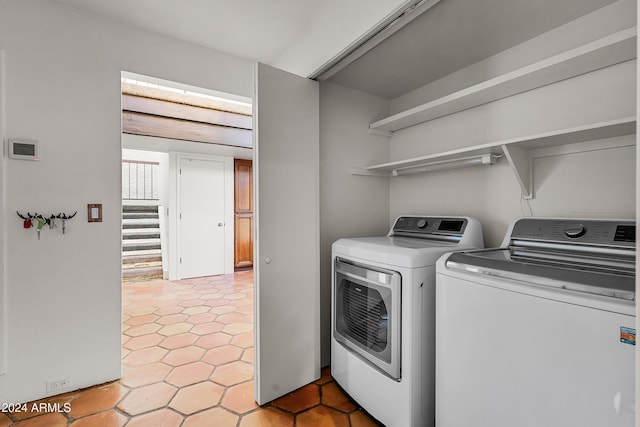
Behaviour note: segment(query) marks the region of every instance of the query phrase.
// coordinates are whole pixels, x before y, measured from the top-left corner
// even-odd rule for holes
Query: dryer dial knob
[[[428,224],[427,220],[423,219],[419,219],[417,223],[417,227],[420,229],[425,229]]]
[[[575,224],[577,225],[572,225],[565,229],[564,232],[565,236],[569,238],[577,238],[581,237],[585,235],[587,230],[585,226],[581,224]]]

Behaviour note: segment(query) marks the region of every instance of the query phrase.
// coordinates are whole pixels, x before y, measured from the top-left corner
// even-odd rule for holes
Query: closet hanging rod
[[[500,155],[491,153],[487,154],[456,158],[426,163],[417,165],[398,168],[392,170],[392,175],[397,176],[414,174],[459,168],[477,165],[492,165],[498,161],[504,155]]]

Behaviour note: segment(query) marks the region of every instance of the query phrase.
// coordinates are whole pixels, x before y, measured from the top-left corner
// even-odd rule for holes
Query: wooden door
[[[235,259],[234,264],[234,268],[249,268],[253,266],[253,218],[254,214],[253,209],[253,164],[252,160],[242,159],[235,159],[234,172],[235,191],[234,224],[235,243],[234,248]]]
[[[260,404],[264,404],[320,378],[319,201],[319,83],[258,63],[255,71],[254,133],[255,248],[254,265],[255,289],[255,399]]]

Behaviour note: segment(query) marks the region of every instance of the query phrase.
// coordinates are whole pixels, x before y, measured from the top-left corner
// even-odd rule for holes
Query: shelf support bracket
[[[381,130],[379,129],[369,127],[369,133],[373,135],[375,135],[389,137],[393,136],[393,132]]]
[[[514,146],[502,145],[500,146],[505,155],[515,175],[517,180],[522,188],[525,200],[534,198],[533,187],[533,177],[532,158],[528,149]]]

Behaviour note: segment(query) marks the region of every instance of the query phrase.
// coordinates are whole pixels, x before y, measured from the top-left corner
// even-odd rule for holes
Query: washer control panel
[[[624,246],[635,247],[635,222],[631,221],[598,220],[545,219],[539,218],[524,218],[517,221],[513,228],[511,235],[511,240],[536,240],[550,242],[562,242],[581,243],[595,245]]]

